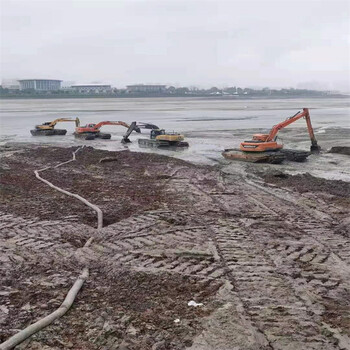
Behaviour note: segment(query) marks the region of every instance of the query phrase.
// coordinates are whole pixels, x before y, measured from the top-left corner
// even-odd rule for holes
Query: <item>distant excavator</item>
[[[142,128],[149,129],[156,128],[156,126],[152,124],[146,123],[142,123],[132,122],[130,125],[122,121],[103,121],[96,124],[88,124],[84,126],[80,126],[78,121],[78,125],[76,128],[74,135],[78,138],[82,138],[86,140],[93,140],[96,138],[107,139],[111,139],[111,134],[107,133],[102,133],[100,130],[102,126],[106,125],[110,125],[123,126],[128,129],[124,135],[122,139],[122,143],[127,143],[131,142],[129,138],[130,134],[134,131],[140,133]]]
[[[53,121],[49,122],[46,122],[42,124],[38,125],[35,126],[35,129],[31,130],[30,131],[33,136],[45,136],[60,135],[64,135],[68,132],[67,131],[66,129],[55,129],[56,124],[60,122],[75,122],[77,127],[79,124],[79,120],[78,118],[74,119],[68,118],[58,118]]]
[[[170,148],[182,148],[189,147],[188,142],[184,141],[184,135],[174,132],[167,132],[163,129],[152,129],[150,135],[150,139],[138,139],[138,143],[140,147]]]
[[[254,162],[280,163],[286,159],[300,162],[306,160],[310,153],[306,151],[283,149],[283,145],[277,142],[277,135],[279,131],[294,122],[304,117],[306,122],[311,142],[310,151],[314,153],[320,152],[320,148],[317,143],[313,130],[310,117],[309,110],[305,107],[302,112],[298,112],[284,121],[274,126],[271,130],[269,134],[254,134],[252,140],[242,142],[240,145],[240,150],[232,149],[226,149],[222,154],[225,158],[230,159]]]
[[[106,139],[110,139],[111,138],[111,134],[107,133],[102,133],[100,132],[100,128],[105,125],[110,125],[123,126],[127,128],[131,127],[126,123],[122,121],[103,121],[96,124],[92,123],[88,124],[84,126],[80,126],[80,122],[78,125],[75,130],[75,134],[74,132],[75,137],[80,138],[87,140],[93,140],[96,138]],[[140,132],[140,130],[135,130],[136,132]]]
[[[121,142],[125,144],[131,142],[129,138],[130,134],[134,131],[138,132],[139,134],[141,131],[141,129],[149,129],[153,130],[154,129],[158,129],[158,127],[156,125],[148,123],[140,122],[135,122],[135,121],[131,123],[127,131],[124,135]]]
[[[133,122],[127,132],[124,136],[122,142],[127,144],[128,137],[132,132],[133,130],[137,131],[137,128],[151,129],[150,136],[149,140],[144,138],[138,139],[138,143],[140,147],[145,148],[145,147],[150,148],[157,148],[180,147],[187,147],[189,146],[188,142],[184,142],[184,135],[174,132],[167,132],[163,129],[161,129],[157,126],[152,124],[146,123],[139,123]]]

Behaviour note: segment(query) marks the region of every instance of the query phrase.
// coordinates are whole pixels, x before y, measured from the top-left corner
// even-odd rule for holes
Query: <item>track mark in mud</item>
[[[323,336],[322,317],[323,303],[327,304],[326,300],[319,299],[316,305],[306,297],[309,293],[320,293],[320,290],[342,288],[341,282],[324,271],[314,271],[317,277],[307,290],[300,279],[296,280],[297,275],[290,276],[283,271],[278,270],[280,264],[284,264],[285,269],[297,270],[293,263],[310,264],[314,260],[317,265],[325,263],[329,258],[330,252],[322,250],[322,244],[316,239],[311,239],[311,246],[302,243],[290,252],[291,245],[283,247],[285,251],[290,253],[292,265],[283,261],[283,254],[273,254],[276,250],[270,248],[267,255],[260,253],[266,250],[266,246],[259,243],[283,236],[300,241],[301,237],[308,236],[314,237],[320,234],[319,230],[329,226],[328,216],[318,211],[314,214],[319,226],[312,232],[305,232],[295,224],[295,214],[300,211],[299,205],[297,211],[293,210],[296,206],[294,201],[285,201],[281,198],[269,195],[266,191],[260,192],[254,189],[255,195],[248,194],[252,191],[246,188],[248,202],[240,205],[243,212],[239,213],[234,209],[238,203],[234,197],[215,195],[216,203],[220,203],[220,209],[228,211],[232,215],[243,218],[235,222],[235,228],[223,223],[219,226],[211,225],[211,229],[217,230],[214,235],[219,254],[230,271],[239,296],[243,298],[247,313],[256,327],[262,330],[275,349],[287,344],[308,349],[334,349],[333,340]],[[262,218],[266,222],[265,230],[258,230],[254,232],[253,222]],[[241,189],[229,188],[225,192],[239,193]],[[274,229],[275,221],[278,217],[285,218],[289,223],[282,219]],[[305,332],[305,325],[310,325],[310,330]],[[276,326],[275,320],[279,321],[282,326]],[[319,220],[320,217],[327,218],[325,222]],[[310,312],[314,313],[311,322],[310,318]],[[207,193],[203,192],[203,197],[209,197]],[[304,273],[309,280],[311,274]],[[297,214],[298,224],[301,216]],[[266,238],[266,231],[271,233]],[[348,317],[348,310],[343,316]],[[277,243],[274,248],[280,247]],[[257,291],[260,296],[256,296]]]
[[[93,291],[96,287],[96,295],[81,301],[76,310],[94,335],[93,341],[82,336],[76,341],[85,349],[95,349],[102,345],[97,330],[101,330],[110,347],[119,346],[123,339],[136,349],[151,349],[154,344],[147,343],[147,335],[152,340],[161,333],[167,347],[175,333],[183,336],[176,345],[194,350],[235,347],[249,350],[258,349],[307,349],[322,350],[341,349],[349,333],[350,305],[349,266],[350,260],[349,239],[333,230],[338,225],[325,206],[303,210],[309,204],[291,190],[286,193],[280,189],[268,189],[246,183],[239,175],[221,177],[215,169],[196,169],[181,165],[169,166],[161,179],[165,193],[170,199],[155,210],[142,210],[103,229],[88,249],[76,249],[85,238],[87,227],[73,222],[29,220],[0,215],[0,226],[6,230],[5,245],[0,246],[8,258],[6,262],[10,272],[13,266],[19,274],[19,266],[34,266],[33,260],[55,267],[74,262],[77,267],[88,260],[95,272],[101,274],[101,289],[93,285],[87,287]],[[116,313],[127,300],[114,304],[109,292],[116,276],[136,276],[141,286],[122,282],[123,293],[130,294],[129,286],[141,301],[145,299],[152,279],[162,275],[161,281],[184,284],[190,293],[185,292],[184,298],[193,299],[210,308],[198,314],[195,322],[182,300],[156,299],[160,291],[155,287],[154,298],[172,308],[180,307],[186,309],[186,319],[179,329],[174,326],[172,318],[148,317],[148,311],[137,309],[138,314],[136,324]],[[96,305],[103,300],[104,320],[95,321],[101,316],[88,308],[88,304]],[[69,330],[61,325],[60,331],[65,341],[69,340]],[[103,329],[107,321],[118,333],[109,333]],[[69,319],[68,323],[74,330],[81,329],[82,325]],[[127,330],[135,332],[134,327],[141,341],[132,340]],[[205,317],[200,327],[198,317]],[[20,313],[28,316],[24,308]],[[193,328],[187,321],[196,324]],[[142,322],[147,318],[146,327]]]

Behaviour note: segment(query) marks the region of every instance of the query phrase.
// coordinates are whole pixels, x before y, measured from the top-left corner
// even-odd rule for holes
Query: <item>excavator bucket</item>
[[[320,153],[321,149],[321,147],[316,144],[314,144],[310,146],[310,151],[313,153]]]
[[[124,144],[128,143],[132,143],[131,142],[129,138],[130,134],[134,131],[138,133],[141,133],[141,128],[146,129],[158,129],[158,127],[154,125],[149,123],[137,122],[132,122],[129,127],[127,131],[123,137],[121,142]]]

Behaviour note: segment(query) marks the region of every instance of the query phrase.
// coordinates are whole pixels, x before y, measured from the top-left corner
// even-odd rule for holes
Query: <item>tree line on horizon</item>
[[[178,87],[170,86],[165,88],[163,92],[130,92],[126,89],[113,88],[107,92],[80,92],[67,89],[62,89],[55,91],[18,90],[13,90],[0,86],[0,97],[49,97],[130,97],[175,96],[182,97],[180,96],[217,97],[239,97],[243,98],[256,97],[280,97],[303,96],[318,96],[337,95],[336,92],[313,90],[289,88],[275,89],[267,87],[260,89],[247,88],[235,87],[237,86],[222,88],[213,87],[206,89],[195,87]]]

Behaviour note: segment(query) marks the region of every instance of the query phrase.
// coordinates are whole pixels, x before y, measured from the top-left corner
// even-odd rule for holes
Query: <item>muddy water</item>
[[[189,161],[211,164],[222,160],[221,153],[223,149],[237,147],[243,139],[249,139],[254,132],[268,132],[271,127],[305,107],[309,107],[316,135],[323,149],[328,149],[333,146],[350,145],[350,99],[286,99],[264,100],[211,100],[175,98],[149,98],[145,99],[74,99],[52,100],[1,100],[1,120],[0,145],[9,142],[24,142],[67,145],[89,144],[101,149],[116,150],[125,148],[119,141],[125,131],[123,127],[105,126],[103,130],[112,134],[112,140],[83,141],[74,139],[72,133],[74,129],[74,123],[63,123],[58,126],[68,130],[67,136],[44,137],[31,137],[30,130],[34,125],[60,117],[79,117],[82,124],[106,120],[141,121],[153,123],[166,130],[184,133],[191,146],[188,150],[176,151],[138,149],[137,141],[127,146],[132,151],[147,151],[170,155]],[[315,175],[346,180],[350,181],[350,162],[347,156],[324,154],[317,157],[311,157],[306,164],[286,164],[281,166],[292,172],[307,171]],[[279,133],[280,139],[287,148],[309,149],[309,142],[304,120],[300,120]],[[148,132],[141,135],[133,134],[130,140],[135,141],[140,137],[148,137]]]

